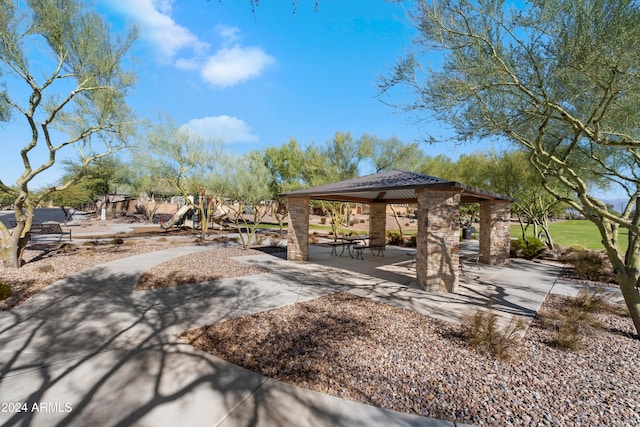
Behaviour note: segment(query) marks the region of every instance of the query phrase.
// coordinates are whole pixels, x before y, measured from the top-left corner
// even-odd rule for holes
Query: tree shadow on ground
[[[330,425],[344,421],[344,415],[328,396],[292,393],[288,386],[252,373],[197,350],[175,338],[178,331],[297,301],[298,296],[284,277],[284,293],[291,296],[282,298],[283,290],[271,283],[267,286],[241,278],[142,292],[132,292],[141,272],[113,273],[113,268],[97,267],[71,276],[49,287],[13,311],[0,313],[0,402],[26,402],[29,411],[0,414],[1,423],[8,426],[55,425],[211,425],[226,419],[246,425],[285,425],[297,408],[313,416],[319,424]],[[351,425],[368,425],[375,420],[391,423],[402,420],[404,416],[377,409],[367,418],[355,408],[346,415]],[[49,411],[31,410],[35,405],[48,404]],[[319,278],[314,284],[320,285],[324,282]],[[241,404],[243,410],[233,412]],[[314,296],[311,290],[305,297]]]

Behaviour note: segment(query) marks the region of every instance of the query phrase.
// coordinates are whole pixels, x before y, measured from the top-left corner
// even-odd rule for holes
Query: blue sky
[[[292,136],[302,143],[324,142],[336,131],[350,131],[355,137],[366,132],[383,137],[395,135],[410,142],[420,135],[407,119],[377,99],[377,80],[410,45],[413,32],[402,6],[382,0],[322,0],[316,12],[312,1],[301,0],[294,14],[290,1],[262,2],[253,14],[248,0],[199,1],[141,0],[136,1],[100,0],[97,5],[112,19],[138,23],[142,37],[134,52],[141,62],[138,68],[139,82],[132,104],[141,116],[159,110],[167,112],[179,123],[223,139],[233,149],[240,151],[285,143]]]
[[[316,11],[312,0],[300,0],[294,14],[291,1],[262,1],[253,14],[249,0],[96,0],[95,9],[109,20],[115,32],[126,24],[137,24],[141,35],[133,48],[131,66],[137,73],[138,82],[128,101],[140,118],[157,118],[159,113],[168,114],[179,124],[188,126],[192,131],[223,140],[229,150],[239,153],[285,143],[294,136],[301,145],[326,143],[336,131],[350,132],[355,139],[365,133],[384,138],[395,136],[406,142],[419,141],[440,130],[416,126],[415,116],[403,114],[381,101],[401,101],[400,97],[392,99],[378,97],[378,77],[388,71],[395,61],[410,49],[414,33],[404,5],[382,0],[321,0]],[[17,117],[14,122],[4,125],[2,131],[15,150],[0,158],[3,182],[11,185],[22,169],[17,153],[27,135],[24,122]],[[470,149],[436,145],[423,147],[428,154],[445,153],[454,158]],[[60,168],[55,168],[36,182],[40,186],[59,178]]]

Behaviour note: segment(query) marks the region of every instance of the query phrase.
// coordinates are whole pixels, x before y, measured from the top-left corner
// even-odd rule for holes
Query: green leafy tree
[[[174,190],[170,186],[163,177],[153,174],[153,170],[141,167],[134,161],[125,164],[126,183],[130,193],[138,195],[137,204],[137,208],[145,214],[148,221],[152,222],[163,201],[174,194]]]
[[[77,0],[33,0],[21,1],[1,0],[0,5],[0,65],[4,74],[10,78],[3,83],[6,90],[0,94],[0,113],[22,120],[28,135],[16,154],[16,160],[25,167],[13,186],[0,179],[0,190],[12,196],[17,224],[11,235],[4,226],[0,224],[2,261],[6,267],[19,267],[28,241],[35,208],[55,192],[63,190],[76,182],[80,175],[60,184],[35,191],[32,181],[55,164],[60,154],[75,149],[79,155],[79,162],[85,169],[94,161],[120,148],[130,133],[132,113],[125,102],[127,92],[134,82],[134,75],[122,69],[122,63],[135,37],[135,30],[118,37],[112,35],[108,23]],[[4,153],[11,156],[12,149]],[[21,145],[16,141],[12,148]]]
[[[270,170],[266,167],[262,154],[258,152],[250,152],[233,163],[233,167],[224,176],[229,182],[228,189],[225,195],[238,202],[229,206],[234,212],[233,216],[237,230],[240,236],[243,247],[247,250],[256,240],[256,234],[261,221],[270,210],[272,200],[274,195],[269,184]]]
[[[400,62],[382,84],[383,88],[405,84],[415,89],[416,101],[403,107],[448,122],[462,139],[497,138],[508,141],[527,152],[531,167],[539,174],[545,190],[583,215],[597,226],[636,330],[640,333],[640,295],[637,285],[640,274],[640,216],[635,208],[640,192],[640,132],[638,126],[640,115],[640,75],[638,71],[640,52],[640,4],[627,0],[536,0],[525,3],[518,11],[504,1],[483,0],[431,1],[420,0],[415,3],[415,22],[418,29],[417,51]],[[596,194],[595,177],[599,184],[628,194],[627,203],[620,214],[611,210]],[[441,55],[441,66],[435,70],[420,66],[423,55],[428,53]],[[630,242],[626,254],[619,246],[619,228],[628,230]]]
[[[423,163],[425,159],[424,153],[420,148],[418,143],[406,143],[395,137],[384,139],[379,138],[373,135],[364,134],[360,139],[360,156],[364,159],[369,160],[373,165],[376,173],[389,170],[396,169],[412,171],[417,170],[419,165]]]
[[[312,157],[314,164],[314,169],[318,175],[315,177],[316,183],[315,185],[344,180],[356,177],[358,173],[358,167],[362,157],[363,153],[361,148],[362,140],[354,140],[350,133],[340,132],[336,132],[331,140],[327,141],[325,147]],[[320,201],[323,210],[330,213],[332,231],[335,237],[342,229],[342,224],[349,226],[350,222],[351,207],[351,203]]]
[[[383,139],[365,134],[361,138],[361,144],[360,148],[362,157],[369,160],[373,165],[376,173],[393,169],[408,170],[417,170],[419,165],[425,161],[425,156],[417,143],[406,144],[395,137]],[[390,204],[401,240],[404,240],[403,233],[402,223],[395,205]]]
[[[75,183],[64,190],[53,194],[52,201],[60,206],[66,214],[65,206],[79,207],[84,204],[94,204],[97,212],[106,208],[109,202],[109,194],[115,193],[119,185],[123,185],[126,181],[124,163],[116,156],[106,156],[95,159],[89,166],[83,166],[81,162],[65,161],[65,173],[61,181],[62,183],[76,179]]]
[[[284,223],[287,213],[286,205],[285,201],[277,198],[277,195],[300,188],[304,186],[303,171],[305,163],[304,154],[302,149],[298,144],[296,138],[291,138],[287,144],[284,144],[279,147],[267,147],[263,155],[265,165],[270,173],[270,187],[275,199],[271,205],[271,213],[278,221],[280,230],[280,234],[283,234]]]
[[[165,183],[184,198],[187,204],[197,211],[200,222],[201,237],[205,239],[211,218],[219,207],[224,188],[227,181],[218,179],[218,175],[224,170],[226,157],[220,142],[193,134],[186,129],[178,127],[169,116],[161,116],[158,121],[148,129],[145,141],[138,145],[138,149],[133,152],[133,163],[148,176],[155,177]]]

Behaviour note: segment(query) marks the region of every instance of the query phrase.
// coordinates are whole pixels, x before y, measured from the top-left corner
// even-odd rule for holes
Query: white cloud
[[[260,138],[251,132],[251,129],[246,122],[238,118],[224,115],[213,116],[190,120],[182,126],[194,134],[219,140],[225,143],[250,142],[257,142]]]
[[[201,74],[204,79],[212,85],[224,87],[236,85],[250,79],[255,78],[261,75],[265,68],[276,62],[275,59],[258,47],[243,47],[236,45],[229,48],[223,48],[219,50],[205,62],[201,69]]]
[[[195,52],[206,52],[209,46],[188,29],[176,23],[169,14],[173,0],[130,0],[125,2],[117,0],[109,0],[111,6],[124,14],[131,17],[140,25],[142,37],[151,42],[161,55],[163,60],[170,61],[182,50],[189,50]]]
[[[233,26],[219,25],[217,28],[219,34],[225,43],[233,43],[239,41],[240,35],[240,30],[237,26]]]
[[[203,41],[189,29],[175,22],[170,15],[174,0],[107,0],[115,10],[133,18],[140,26],[142,37],[150,41],[160,54],[160,60],[172,63],[177,68],[190,71],[199,71],[201,76],[206,82],[215,87],[226,87],[235,85],[260,76],[267,67],[277,61],[260,47],[253,46],[245,47],[240,44],[240,29],[235,26],[219,25],[216,29],[221,39],[221,46],[214,54],[210,55],[210,44]]]

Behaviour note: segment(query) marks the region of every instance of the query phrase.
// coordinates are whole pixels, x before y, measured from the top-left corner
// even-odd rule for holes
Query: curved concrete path
[[[559,267],[517,260],[509,268],[469,267],[456,294],[429,293],[391,281],[388,262],[393,265],[393,253],[387,253],[384,267],[376,264],[383,261],[377,257],[350,265],[359,268],[358,272],[320,264],[324,248],[314,248],[319,263],[293,263],[268,255],[241,257],[241,261],[270,268],[270,273],[151,291],[133,291],[137,279],[146,270],[169,259],[210,248],[206,247],[183,247],[126,258],[77,273],[47,288],[13,311],[0,313],[0,405],[0,424],[22,426],[174,426],[178,425],[199,426],[451,426],[459,424],[390,411],[314,392],[267,378],[233,365],[178,341],[174,334],[187,329],[270,309],[340,291],[346,291],[454,322],[464,313],[485,307],[491,300],[495,311],[506,316],[515,314],[531,319],[549,291],[575,295],[581,286],[556,280]],[[406,254],[398,250],[396,271],[406,272]],[[326,259],[335,265],[336,257]]]
[[[108,263],[73,275],[49,287],[14,310],[0,314],[0,424],[22,426],[179,426],[337,426],[450,426],[454,423],[394,412],[333,397],[272,380],[228,363],[180,342],[173,336],[179,331],[316,297],[344,289],[345,279],[338,283],[330,279],[324,267],[303,263],[286,263],[272,256],[249,257],[253,262],[282,264],[278,272],[152,291],[132,292],[138,277],[149,268],[171,258],[206,249],[202,247],[190,247],[145,254]]]

